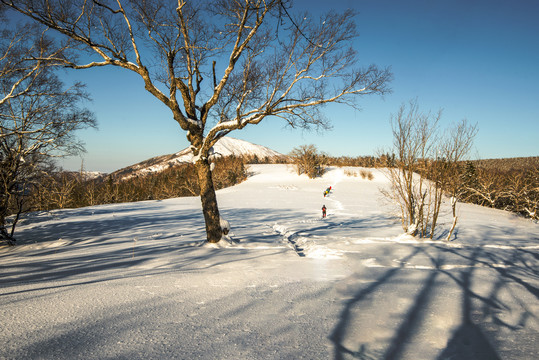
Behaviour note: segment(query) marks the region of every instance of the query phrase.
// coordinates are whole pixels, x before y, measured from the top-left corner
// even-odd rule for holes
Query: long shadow
[[[524,299],[538,298],[538,289],[525,279],[537,279],[539,274],[537,269],[529,265],[534,263],[538,253],[517,248],[519,247],[500,249],[493,247],[488,248],[478,245],[473,248],[470,254],[464,249],[459,249],[437,246],[438,250],[446,252],[458,258],[467,260],[469,265],[466,270],[460,270],[460,279],[448,271],[443,272],[462,289],[462,321],[438,359],[475,359],[484,360],[501,358],[499,351],[501,343],[506,341],[507,335],[501,337],[502,329],[513,335],[512,342],[517,343],[508,350],[506,345],[504,352],[512,358],[534,358],[532,354],[535,344],[523,341],[526,336],[537,337],[537,333],[534,335],[529,333],[533,329],[528,327],[528,333],[521,331],[526,329],[527,322],[532,319],[538,320],[533,311]],[[479,269],[486,270],[490,276],[495,277],[491,283],[491,290],[488,296],[482,296],[473,291],[472,281],[473,273]],[[511,324],[504,320],[504,314],[510,313],[514,314],[520,312],[517,324]],[[484,281],[480,277],[477,282]],[[484,238],[491,238],[487,234]]]
[[[261,253],[230,249],[201,249],[197,244],[203,241],[204,232],[201,214],[185,210],[161,212],[156,216],[146,213],[138,215],[135,207],[118,216],[104,219],[73,221],[42,222],[24,232],[23,236],[36,237],[41,243],[52,242],[61,237],[70,240],[75,246],[67,245],[59,248],[1,253],[0,284],[3,295],[71,286],[158,273],[197,271],[228,263],[243,261],[256,257],[271,256],[287,249]],[[531,318],[537,319],[532,306],[528,307],[524,299],[518,306],[523,309],[517,326],[506,321],[498,313],[513,308],[502,295],[503,290],[512,294],[514,285],[535,301],[538,297],[538,290],[529,279],[537,279],[539,275],[534,263],[539,256],[536,252],[520,249],[504,251],[478,246],[460,249],[440,245],[410,246],[411,252],[400,260],[401,266],[387,269],[373,282],[355,291],[353,297],[345,302],[337,323],[330,336],[334,346],[334,359],[343,359],[349,356],[362,359],[374,358],[365,349],[364,343],[357,349],[348,349],[343,344],[348,330],[351,326],[352,312],[371,294],[379,290],[402,272],[405,263],[412,261],[421,253],[428,255],[433,266],[431,270],[406,270],[408,271],[430,271],[418,288],[413,305],[406,311],[384,351],[375,356],[379,359],[398,359],[405,353],[412,339],[424,323],[424,312],[436,290],[436,283],[443,275],[460,291],[460,322],[453,331],[444,349],[439,352],[438,360],[456,359],[500,359],[500,337],[496,330],[503,328],[516,337]],[[237,225],[237,237],[241,241],[279,242],[279,235],[270,233],[264,234],[248,224],[257,223],[270,229],[275,222],[290,222],[306,216],[300,213],[283,211],[278,214],[260,209],[222,210],[227,218]],[[133,257],[133,244],[126,240],[131,234],[145,237],[164,228],[170,229],[173,223],[179,231],[168,233],[153,243],[149,239],[145,245],[138,244]],[[473,285],[475,270],[488,271],[489,279],[494,278],[488,296],[476,291]],[[371,226],[370,221],[353,219],[342,222],[326,223],[308,230],[313,232],[333,229],[338,226],[349,226],[358,229]],[[174,262],[163,268],[137,269],[143,263],[172,254]],[[465,267],[446,271],[442,265],[449,263],[450,256],[467,262]],[[534,349],[535,343],[530,343],[522,352]],[[179,240],[185,234],[189,241]],[[22,290],[18,285],[30,285]],[[511,358],[523,358],[512,353]]]
[[[357,230],[364,229],[369,229],[386,228],[388,223],[393,221],[394,217],[387,216],[382,214],[378,214],[374,215],[369,215],[368,217],[360,218],[349,218],[339,219],[341,218],[332,219],[322,222],[320,226],[309,228],[308,231],[311,232],[316,232],[325,230],[344,229],[353,232]]]
[[[447,344],[438,354],[437,360],[461,359],[496,360],[508,355],[512,358],[532,359],[536,346],[534,342],[527,342],[526,338],[537,336],[533,323],[538,320],[529,302],[538,298],[537,288],[526,279],[538,279],[538,271],[533,265],[538,253],[529,250],[489,248],[478,245],[456,248],[442,244],[424,244],[415,246],[415,251],[400,261],[405,263],[415,259],[420,252],[430,258],[431,267],[409,271],[428,271],[427,276],[422,281],[413,303],[402,315],[399,325],[383,351],[369,349],[369,343],[360,344],[357,349],[346,348],[343,344],[348,329],[362,324],[352,324],[352,308],[360,308],[365,297],[378,289],[391,278],[401,271],[402,267],[389,269],[373,283],[365,288],[359,289],[352,299],[345,302],[337,324],[330,336],[334,346],[334,359],[354,358],[359,359],[400,359],[412,345],[415,334],[419,333],[426,326],[424,317],[431,298],[436,292],[438,279],[442,276],[451,281],[460,291],[460,322],[450,333]],[[484,294],[484,276],[495,281],[488,283],[491,292]],[[502,336],[502,330],[509,333],[512,340],[508,343],[507,335]],[[475,272],[481,269],[481,276],[474,281]],[[512,321],[504,320],[511,314]],[[515,284],[521,289],[516,293]]]
[[[142,206],[141,213],[134,205],[122,215],[106,217],[88,217],[80,220],[73,220],[68,217],[56,221],[40,222],[21,231],[19,235],[29,243],[36,241],[42,248],[15,248],[11,251],[0,253],[0,293],[4,295],[52,287],[50,282],[58,282],[69,279],[74,285],[82,282],[77,278],[82,277],[95,277],[95,282],[106,281],[121,277],[142,275],[155,271],[195,271],[239,261],[249,261],[254,257],[269,256],[289,250],[277,246],[274,251],[259,252],[243,249],[215,249],[201,246],[205,240],[204,224],[202,214],[188,210],[162,211],[154,204],[156,212],[152,213],[147,210],[147,206]],[[270,225],[277,221],[287,221],[303,214],[297,214],[292,211],[278,215],[259,209],[238,209],[233,211],[225,209],[223,212],[232,223],[238,225],[237,231],[232,228],[240,242],[263,242],[269,244],[280,244],[281,238],[276,234],[264,233],[264,229],[270,229]],[[159,263],[161,258],[166,258],[165,265],[154,269],[151,265],[152,261]],[[47,248],[60,238],[67,243],[57,247]],[[28,290],[14,289],[10,292],[8,288],[19,285],[27,285]],[[260,224],[260,230],[247,225],[254,223]],[[74,214],[75,218],[81,213],[75,210]],[[52,286],[65,286],[65,283]],[[153,238],[155,233],[160,235]],[[164,230],[166,234],[160,234]]]
[[[383,358],[389,360],[399,359],[409,342],[409,339],[421,328],[426,306],[429,302],[435,286],[435,280],[439,273],[438,271],[431,271],[421,290],[415,299],[414,304],[407,313],[404,319],[399,327],[390,343],[390,345]],[[431,258],[431,259],[437,270],[443,265],[443,261],[439,258],[435,260]]]
[[[530,269],[532,271],[528,275],[536,278],[539,274],[539,272],[526,266],[523,269],[522,266],[517,264],[513,261],[504,258],[504,263],[506,264],[497,265],[496,261],[500,261],[499,257],[492,253],[485,250],[482,250],[479,254],[484,256],[485,260],[480,259],[479,257],[475,258],[453,249],[446,249],[445,247],[444,251],[450,252],[455,255],[471,261],[475,265],[480,265],[495,271],[499,273],[500,276],[520,285],[528,291],[532,295],[539,299],[539,289],[511,273],[512,269],[523,270]],[[522,257],[518,255],[519,249],[515,249],[511,251],[512,259],[522,259]],[[509,270],[503,266],[509,264]],[[477,252],[473,253],[477,255]]]
[[[538,273],[528,267],[519,250],[488,250],[480,245],[472,248],[471,254],[467,254],[463,251],[445,247],[435,246],[440,250],[464,259],[468,260],[468,268],[459,271],[460,278],[445,270],[440,271],[451,279],[461,288],[461,324],[454,332],[446,347],[438,356],[437,360],[459,359],[468,360],[496,360],[502,358],[497,350],[506,339],[501,337],[501,328],[515,335],[514,341],[524,335],[519,331],[525,328],[526,321],[533,316],[531,311],[526,304],[509,288],[514,284],[518,284],[530,294],[537,297],[537,289],[518,277],[509,273],[513,271],[524,271],[523,275],[536,277]],[[498,275],[492,283],[492,289],[487,297],[474,292],[472,280],[475,270],[480,269],[488,269],[491,275],[493,270]],[[510,357],[522,359],[530,357],[530,352],[518,345],[504,351],[511,353]],[[522,312],[517,325],[510,324],[502,320],[503,312],[515,312],[515,307]],[[514,297],[509,300],[503,297],[503,289]],[[536,345],[527,343],[525,347],[532,348]],[[484,281],[479,277],[477,282]]]
[[[316,316],[318,311],[315,307],[310,307],[311,312],[303,313],[303,305],[307,300],[319,304],[318,299],[326,299],[331,287],[314,288],[308,284],[292,291],[288,285],[277,288],[264,286],[247,289],[238,288],[225,296],[205,296],[206,303],[202,306],[194,302],[178,302],[175,296],[146,296],[136,292],[126,293],[132,298],[126,303],[107,301],[95,305],[96,311],[85,312],[83,318],[76,316],[58,321],[62,325],[44,325],[38,333],[29,333],[25,339],[15,339],[11,345],[0,350],[0,355],[10,359],[179,359],[321,359],[327,357],[326,345],[317,339],[323,336],[318,325],[307,326],[310,316]],[[162,295],[180,293],[166,289]],[[55,326],[61,328],[56,331],[50,328]],[[92,319],[86,314],[93,314]]]
[[[347,330],[350,325],[349,321],[351,317],[351,313],[353,308],[370,294],[371,294],[397,274],[403,267],[397,267],[388,270],[374,282],[371,283],[366,287],[355,294],[352,298],[345,302],[344,307],[339,317],[339,320],[332,333],[329,338],[334,344],[334,359],[339,360],[344,359],[344,355],[351,355],[358,358],[365,358],[362,354],[363,352],[361,348],[357,351],[346,348],[343,344]],[[415,248],[413,252],[412,252],[401,260],[402,264],[411,260],[420,250],[419,248]]]
[[[452,359],[473,360],[496,360],[500,358],[497,352],[480,327],[474,323],[472,317],[473,309],[471,293],[472,281],[472,277],[478,257],[481,251],[477,247],[470,257],[470,267],[465,271],[461,271],[461,280],[459,284],[462,288],[462,317],[461,324],[453,334],[446,347],[440,354],[437,359],[440,360]]]

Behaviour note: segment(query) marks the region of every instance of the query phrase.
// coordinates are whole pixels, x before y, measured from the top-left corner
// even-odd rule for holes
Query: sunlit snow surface
[[[24,218],[18,230],[19,246],[0,249],[0,332],[3,336],[0,359],[384,359],[537,359],[539,331],[539,225],[506,212],[459,203],[459,222],[452,242],[423,240],[404,235],[399,221],[377,190],[388,182],[379,170],[372,170],[374,180],[346,176],[343,169],[334,168],[316,181],[298,175],[287,165],[251,165],[249,179],[243,184],[217,192],[221,214],[231,225],[230,238],[215,245],[204,244],[204,226],[198,198],[184,198],[35,213]],[[442,214],[439,237],[452,225],[449,213]],[[321,219],[322,204],[328,208],[328,218]],[[333,187],[328,197],[322,195],[328,185]]]

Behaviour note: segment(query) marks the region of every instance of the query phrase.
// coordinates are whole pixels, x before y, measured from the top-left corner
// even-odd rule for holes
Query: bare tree
[[[402,105],[397,114],[391,116],[391,122],[393,133],[393,149],[396,156],[396,167],[387,167],[387,174],[392,188],[388,191],[384,191],[384,194],[399,206],[403,230],[414,236],[418,234],[424,237],[427,233],[428,219],[430,212],[428,207],[432,204],[430,197],[435,195],[428,191],[429,184],[420,173],[427,168],[436,142],[435,136],[441,112],[434,114],[421,112],[416,100],[410,102],[408,106]]]
[[[93,116],[88,110],[79,107],[80,101],[88,97],[80,83],[66,90],[54,73],[53,68],[60,59],[65,59],[64,53],[67,48],[63,46],[58,47],[35,25],[26,25],[10,30],[8,22],[4,22],[3,36],[0,40],[0,227],[0,239],[12,243],[15,226],[19,215],[23,208],[24,196],[27,192],[27,187],[36,173],[48,158],[82,150],[82,144],[76,141],[73,132],[83,127],[96,125]],[[6,222],[7,216],[13,212],[17,213],[9,231]]]
[[[451,204],[453,220],[452,225],[447,236],[447,240],[449,240],[455,228],[457,221],[457,210],[456,212],[457,201],[462,199],[465,190],[459,176],[459,164],[469,153],[478,130],[476,125],[469,124],[467,120],[463,119],[458,123],[445,132],[445,135],[439,147],[439,153],[442,157],[441,162],[442,164],[437,183],[443,190],[448,192],[451,197]],[[436,206],[441,207],[441,195],[437,200],[438,205]],[[430,236],[433,237],[433,231]]]
[[[171,110],[172,116],[186,134],[194,153],[208,242],[218,242],[221,237],[218,208],[208,158],[210,150],[219,139],[232,131],[256,124],[269,117],[279,117],[293,127],[325,127],[329,124],[320,111],[320,105],[335,102],[356,106],[358,95],[385,93],[392,74],[373,65],[358,69],[356,52],[350,45],[357,34],[352,10],[339,14],[331,12],[315,20],[307,14],[293,16],[288,0],[197,1],[123,0],[79,0],[67,1],[45,0],[0,0],[5,4],[63,34],[94,55],[94,59],[85,63],[65,61],[65,65],[79,69],[103,66],[117,66],[136,73],[144,80],[145,89]]]
[[[532,168],[519,171],[511,171],[500,176],[504,181],[498,180],[498,185],[500,197],[500,202],[504,210],[512,211],[534,219],[538,219],[539,201],[539,168]]]
[[[420,112],[416,99],[407,106],[402,105],[398,113],[391,117],[394,140],[394,150],[396,154],[396,166],[387,168],[387,172],[391,186],[390,190],[383,190],[384,194],[399,206],[403,229],[411,235],[433,238],[435,233],[444,197],[448,193],[451,197],[451,203],[453,215],[453,223],[449,231],[447,239],[451,237],[457,222],[456,205],[462,189],[458,168],[460,162],[470,150],[477,130],[475,125],[469,125],[467,121],[463,120],[439,135],[438,124],[441,118],[441,110],[436,114]]]
[[[491,172],[481,168],[479,168],[477,174],[477,184],[474,186],[467,186],[466,189],[468,193],[468,196],[473,202],[483,206],[487,206],[496,208],[499,201],[503,194],[503,186],[499,185],[500,180],[499,177],[494,176]]]
[[[539,215],[539,168],[537,164],[537,156],[528,158],[496,159],[476,161],[477,169],[473,162],[468,162],[466,169],[462,175],[463,179],[461,188],[461,192],[463,200],[480,205],[514,212],[533,219],[537,219]]]

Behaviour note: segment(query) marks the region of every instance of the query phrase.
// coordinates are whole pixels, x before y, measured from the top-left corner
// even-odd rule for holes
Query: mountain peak
[[[275,151],[263,146],[255,144],[242,140],[229,137],[222,137],[213,147],[213,156],[224,156],[222,157],[231,156],[256,156],[259,158],[274,158],[283,157],[283,155]],[[175,161],[182,163],[187,163],[192,162],[193,158],[192,152],[189,147],[174,154],[176,156]]]
[[[193,155],[190,148],[186,148],[174,154],[160,156],[152,158],[116,171],[111,174],[113,177],[124,180],[137,176],[142,176],[148,174],[160,172],[168,168],[182,164],[193,162]],[[211,153],[213,158],[222,156],[223,157],[232,156],[245,157],[249,158],[256,157],[261,160],[268,158],[272,160],[285,157],[283,155],[269,148],[242,140],[229,137],[222,137],[213,147]]]

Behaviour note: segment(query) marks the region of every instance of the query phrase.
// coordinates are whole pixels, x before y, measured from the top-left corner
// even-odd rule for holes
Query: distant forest
[[[196,170],[193,164],[184,163],[166,169],[160,172],[152,173],[130,177],[124,177],[128,174],[124,171],[89,179],[84,172],[69,172],[63,171],[44,176],[33,187],[28,201],[32,210],[48,210],[66,208],[74,208],[104,204],[130,202],[149,200],[160,200],[169,198],[191,196],[198,196],[200,191]],[[213,172],[214,186],[218,189],[232,186],[248,178],[244,159],[236,157],[225,157],[216,161]]]
[[[480,160],[470,161],[462,163],[460,175],[462,194],[459,200],[490,207],[514,212],[533,219],[539,219],[539,157],[522,157],[515,158]]]
[[[44,173],[38,178],[33,179],[32,184],[23,191],[24,200],[13,204],[12,213],[69,208],[74,208],[104,204],[148,200],[157,200],[187,196],[196,196],[200,193],[194,166],[190,163],[171,167],[161,172],[122,180],[119,176],[107,175],[92,179],[87,178],[84,172],[71,172],[61,171]],[[461,162],[458,176],[459,200],[484,206],[510,211],[534,219],[538,219],[539,201],[539,157],[480,160]],[[225,157],[216,161],[213,175],[216,189],[232,186],[243,181],[248,177],[247,164],[256,163],[294,162],[293,156],[277,160],[251,158]],[[345,157],[333,157],[321,154],[320,165],[325,166],[353,166],[369,168],[391,167],[395,165],[395,156],[388,154],[379,156]]]

